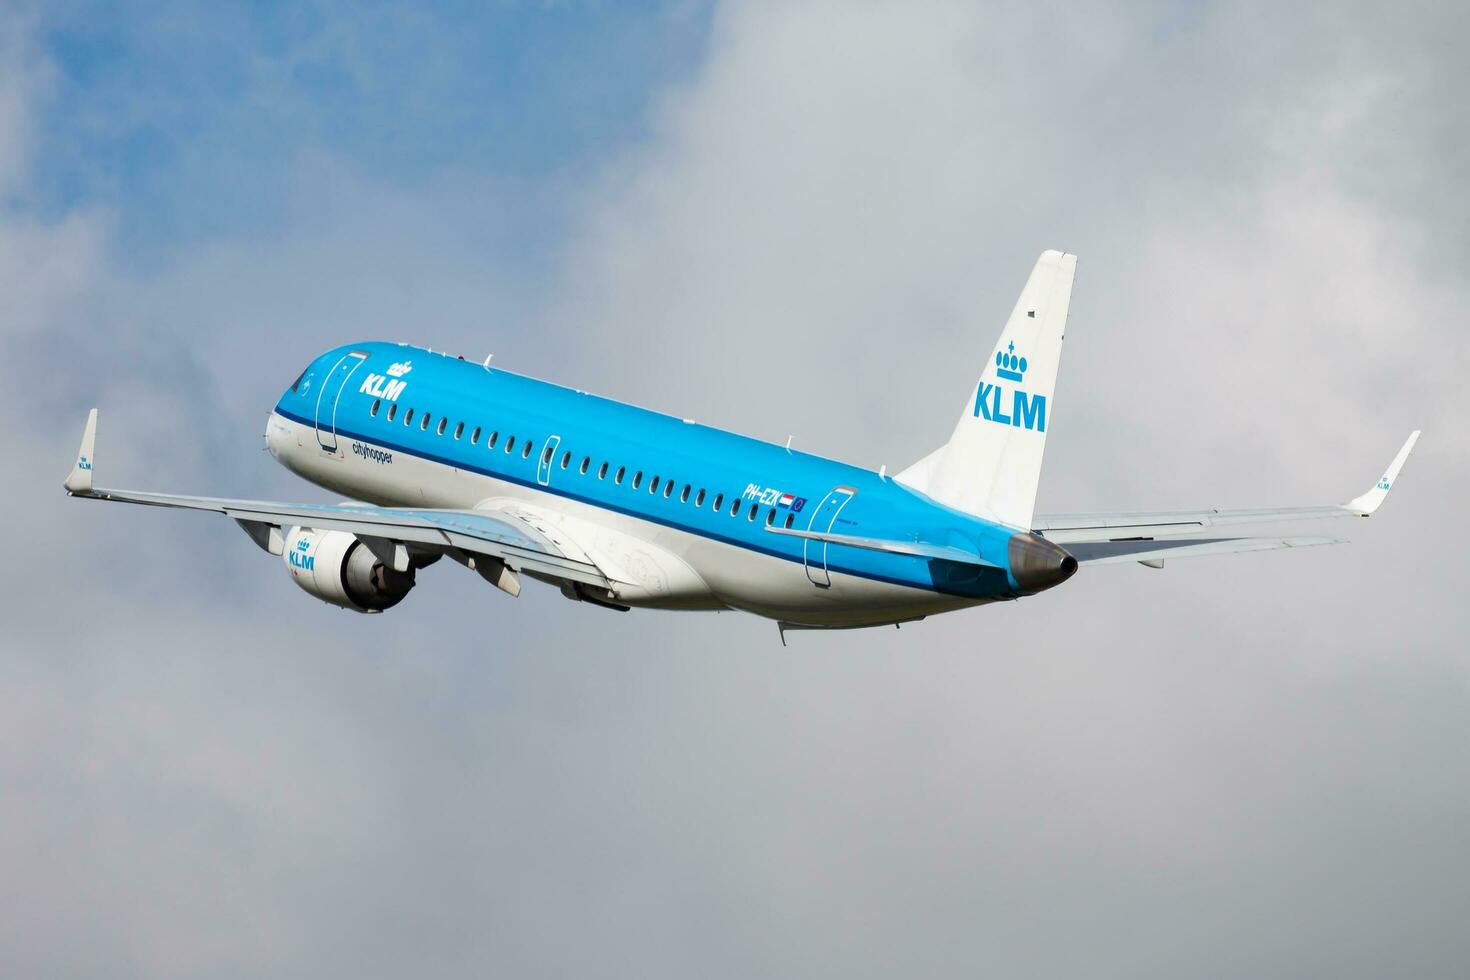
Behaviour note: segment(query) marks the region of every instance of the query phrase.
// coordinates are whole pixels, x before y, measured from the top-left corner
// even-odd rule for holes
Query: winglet
[[[64,483],[65,490],[74,495],[90,495],[93,490],[92,472],[94,459],[95,434],[98,410],[94,407],[89,413],[75,463]]]
[[[1344,509],[1364,517],[1372,515],[1383,502],[1420,435],[1420,430],[1414,430],[1403,445],[1382,477],[1368,492],[1343,505]]]

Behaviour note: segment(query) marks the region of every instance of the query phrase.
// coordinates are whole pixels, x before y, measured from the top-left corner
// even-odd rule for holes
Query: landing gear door
[[[830,491],[814,511],[808,525],[808,530],[823,533],[830,533],[840,513],[857,492],[851,488],[840,486]],[[808,579],[819,588],[829,588],[831,583],[827,565],[828,542],[806,539],[804,543],[804,560]]]
[[[337,452],[336,428],[335,424],[338,402],[348,380],[369,355],[362,352],[354,351],[342,356],[324,380],[319,390],[316,411],[316,427],[319,446],[329,452]]]

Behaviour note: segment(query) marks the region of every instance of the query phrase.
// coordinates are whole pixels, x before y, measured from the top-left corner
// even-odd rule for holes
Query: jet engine
[[[415,585],[415,569],[399,572],[383,562],[353,534],[341,531],[324,531],[301,527],[289,528],[283,553],[283,561],[296,584],[308,593],[326,602],[361,613],[377,613],[396,605]]]

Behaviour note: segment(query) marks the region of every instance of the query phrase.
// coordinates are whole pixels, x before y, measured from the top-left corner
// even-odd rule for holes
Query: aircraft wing
[[[1322,537],[1242,538],[1151,540],[1093,541],[1068,544],[1066,550],[1081,564],[1108,564],[1136,562],[1158,566],[1166,559],[1292,548],[1344,543],[1341,539]]]
[[[609,582],[596,565],[567,555],[536,527],[509,514],[464,510],[380,507],[366,504],[310,504],[178,495],[94,487],[92,477],[97,409],[90,412],[77,460],[64,485],[71,496],[215,513],[233,518],[257,544],[272,554],[280,554],[283,546],[282,529],[293,525],[354,533],[371,550],[400,572],[408,569],[408,547],[437,554],[453,550],[499,558],[515,568],[552,577],[606,588]]]
[[[1383,502],[1420,435],[1416,429],[1410,435],[1383,475],[1369,491],[1341,505],[1230,510],[1208,509],[1189,511],[1042,515],[1033,520],[1033,529],[1048,539],[1065,546],[1084,562],[1074,543],[1114,542],[1192,534],[1213,527],[1351,516],[1370,517]],[[1289,541],[1294,539],[1221,539],[1234,541],[1261,540]],[[1329,543],[1328,539],[1311,539],[1313,543]],[[1235,548],[1228,550],[1261,550],[1260,546],[1251,549]],[[1273,547],[1289,547],[1294,545],[1278,543]]]

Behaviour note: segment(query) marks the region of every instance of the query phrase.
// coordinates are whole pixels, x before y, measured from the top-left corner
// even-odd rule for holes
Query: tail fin
[[[968,399],[948,443],[895,478],[947,506],[1021,529],[1030,529],[1040,474],[1076,264],[1076,256],[1048,250],[1040,256],[990,358],[985,362],[978,382]]]

